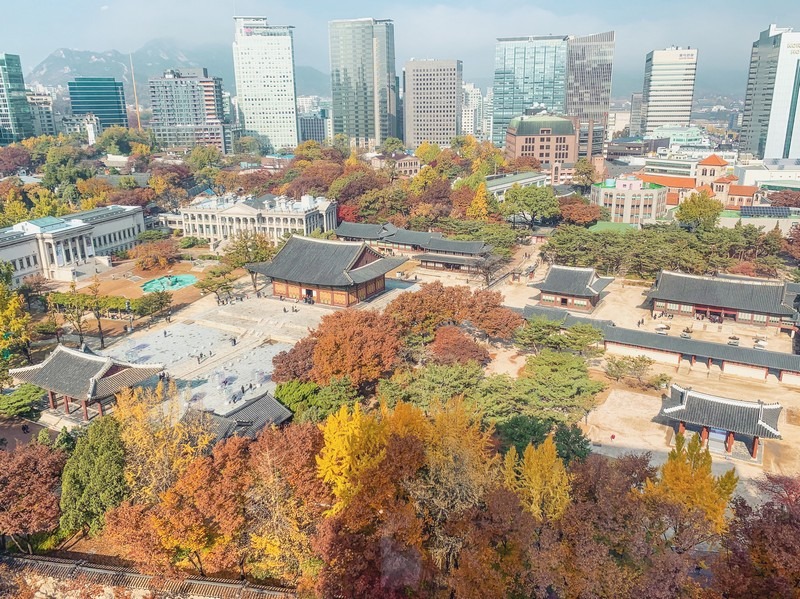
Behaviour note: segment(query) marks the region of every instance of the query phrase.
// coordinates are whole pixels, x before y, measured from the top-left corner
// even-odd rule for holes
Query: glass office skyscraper
[[[26,94],[20,58],[18,55],[0,53],[0,146],[7,145],[34,135],[33,121]]]
[[[586,122],[605,123],[609,109],[614,42],[614,32],[607,32],[583,37],[569,36],[542,36],[499,38],[496,45],[495,58],[492,140],[497,146],[504,146],[507,126],[513,118],[524,114],[525,110],[538,105],[554,114],[572,116]]]
[[[333,134],[346,134],[358,146],[373,149],[381,144],[387,137],[398,137],[402,135],[398,130],[398,79],[396,75],[394,43],[394,30],[392,21],[365,18],[352,20],[337,20],[329,23],[332,95]]]
[[[493,141],[496,146],[503,146],[510,121],[535,105],[541,105],[550,112],[561,114],[565,113],[566,99],[567,39],[563,36],[538,36],[532,37],[499,38],[497,43],[495,54],[495,68],[493,90]]]
[[[98,118],[103,128],[114,126],[128,127],[127,111],[124,92],[122,83],[117,81],[113,78],[97,77],[79,77],[68,83],[72,115],[80,115],[93,114]]]
[[[800,159],[800,33],[773,24],[761,33],[758,40],[753,42],[741,133],[740,152],[748,152],[765,159]]]

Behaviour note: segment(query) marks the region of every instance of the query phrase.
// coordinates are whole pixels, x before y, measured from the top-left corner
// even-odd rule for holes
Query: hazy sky
[[[229,43],[233,37],[233,14],[265,16],[276,25],[295,25],[296,64],[313,66],[328,73],[327,24],[330,19],[368,17],[394,19],[398,70],[408,58],[455,58],[463,60],[465,79],[488,79],[492,76],[494,42],[497,37],[542,34],[586,34],[609,30],[616,30],[615,79],[635,81],[643,73],[644,56],[649,50],[674,44],[699,48],[699,82],[729,79],[732,89],[744,89],[750,45],[771,22],[800,29],[800,0],[726,0],[722,2],[700,2],[688,0],[646,1],[621,1],[573,0],[569,2],[446,0],[406,0],[389,2],[358,0],[119,0],[0,0],[3,4],[13,2],[14,9],[6,8],[0,21],[0,52],[20,53],[26,73],[59,46],[85,50],[134,50],[155,37],[169,37],[187,45],[204,42]]]

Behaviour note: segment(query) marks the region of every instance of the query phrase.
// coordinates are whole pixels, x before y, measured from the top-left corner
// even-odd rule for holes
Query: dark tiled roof
[[[430,242],[423,248],[431,252],[435,252],[461,254],[477,255],[491,251],[491,247],[482,241],[464,241],[439,238],[431,238]]]
[[[800,356],[786,353],[768,351],[684,338],[678,336],[660,335],[635,329],[629,329],[615,326],[613,322],[573,316],[565,311],[557,308],[534,306],[526,306],[523,314],[526,319],[536,316],[542,316],[550,319],[563,321],[565,328],[577,323],[591,324],[601,329],[607,341],[631,346],[677,353],[686,356],[694,356],[701,359],[721,360],[746,365],[751,365],[781,371],[800,373]]]
[[[118,361],[108,357],[97,355],[87,350],[81,351],[59,345],[41,364],[10,370],[10,374],[17,380],[33,384],[45,389],[76,399],[101,399],[110,396],[124,388],[134,386],[161,372],[165,367],[161,364],[147,364],[141,365]]]
[[[698,276],[666,271],[662,271],[648,294],[649,299],[696,305],[708,306],[759,313],[788,316],[797,314],[792,306],[785,303],[786,284],[781,281],[758,279],[747,279],[739,277],[716,277]]]
[[[288,240],[271,262],[253,264],[249,265],[249,269],[272,278],[312,285],[323,285],[337,287],[348,287],[386,274],[404,262],[404,258],[386,259],[363,243],[333,241],[294,236]],[[377,260],[363,267],[356,269],[351,268],[366,251],[376,255]]]
[[[268,426],[278,426],[289,420],[292,416],[292,412],[275,399],[272,395],[266,393],[256,398],[250,400],[239,407],[223,415],[212,413],[211,417],[216,430],[217,441],[233,436],[237,436],[254,438],[262,430]]]
[[[442,233],[436,233],[413,231],[402,229],[398,229],[395,233],[387,236],[381,240],[385,242],[422,247],[427,246],[432,238],[442,238]]]
[[[356,223],[344,221],[339,224],[336,230],[337,237],[341,237],[353,239],[374,240],[382,239],[388,235],[395,233],[398,229],[389,223],[381,224]]]
[[[426,254],[415,255],[414,259],[419,261],[432,262],[437,262],[445,264],[466,265],[473,265],[481,261],[480,257],[463,256],[431,253],[424,253]]]
[[[613,277],[598,277],[594,269],[553,265],[544,281],[536,286],[543,292],[553,293],[579,297],[593,297],[598,295],[613,281]]]
[[[749,402],[719,397],[683,388],[673,383],[670,390],[670,396],[666,401],[661,414],[672,420],[729,431],[745,435],[766,438],[780,438],[778,423],[782,407],[779,403],[765,404],[761,402]]]

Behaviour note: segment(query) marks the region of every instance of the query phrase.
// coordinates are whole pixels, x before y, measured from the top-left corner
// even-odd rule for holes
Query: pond
[[[196,283],[197,279],[194,275],[184,274],[182,275],[167,275],[148,281],[141,286],[144,292],[147,293],[158,291],[174,291]]]

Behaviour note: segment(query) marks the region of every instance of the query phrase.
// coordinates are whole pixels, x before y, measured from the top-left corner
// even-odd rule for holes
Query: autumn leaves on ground
[[[769,478],[763,492],[769,502],[758,509],[733,499],[736,480],[734,473],[713,477],[710,456],[695,439],[680,438],[661,469],[652,468],[648,455],[628,455],[614,461],[591,453],[588,441],[574,424],[590,409],[603,383],[590,379],[586,360],[598,338],[593,327],[560,334],[556,323],[523,322],[516,313],[501,306],[499,293],[432,284],[398,297],[382,312],[355,310],[332,312],[308,337],[275,359],[276,395],[295,412],[294,422],[282,429],[264,430],[256,440],[233,438],[215,445],[210,423],[202,413],[181,418],[175,386],[120,394],[114,415],[96,419],[76,440],[63,436],[0,453],[0,528],[21,553],[90,546],[147,572],[168,576],[205,575],[240,577],[296,588],[302,597],[459,597],[752,597],[767,589],[783,589],[791,597],[800,572],[794,565],[800,520],[800,483],[795,479]],[[486,373],[487,343],[508,345],[512,339],[528,358],[518,377]],[[10,596],[23,592],[24,580],[10,575],[3,578]]]

